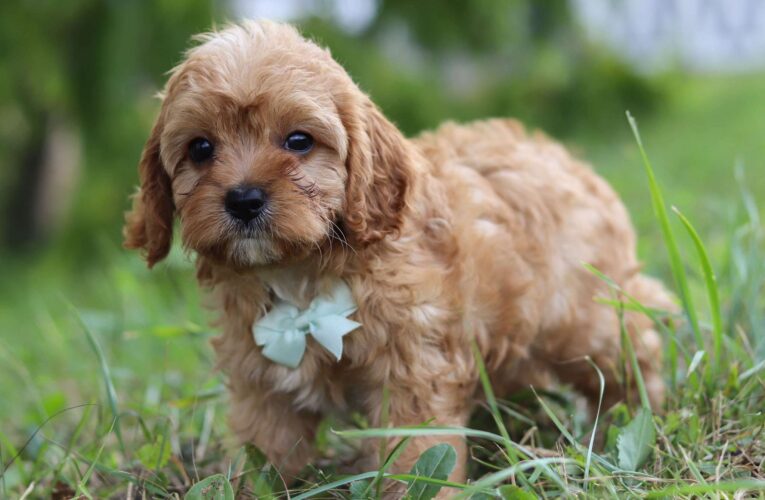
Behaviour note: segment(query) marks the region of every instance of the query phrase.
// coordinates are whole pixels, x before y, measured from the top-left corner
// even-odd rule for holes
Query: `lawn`
[[[765,80],[760,77],[671,78],[666,105],[640,124],[642,138],[666,202],[669,224],[663,225],[654,214],[646,169],[628,124],[604,137],[579,133],[565,142],[593,163],[625,199],[641,235],[640,254],[648,270],[670,282],[687,307],[686,318],[664,332],[668,399],[665,411],[654,416],[639,404],[605,409],[596,422],[583,411],[580,401],[564,388],[551,392],[524,392],[478,411],[471,426],[471,480],[465,495],[512,498],[574,496],[611,497],[765,497],[765,251],[757,201],[765,196],[765,123],[760,106]],[[211,331],[189,260],[176,247],[166,263],[149,272],[137,256],[120,249],[118,228],[90,237],[91,258],[71,260],[55,246],[46,252],[3,258],[0,303],[0,497],[9,498],[76,494],[92,498],[184,495],[191,485],[212,475],[242,496],[284,497],[283,484],[255,450],[238,446],[225,423],[226,399],[222,378],[212,370]],[[348,489],[327,459],[304,472],[304,481],[290,492],[326,498],[366,498],[376,492],[375,473],[355,480]],[[351,451],[361,436],[380,435],[351,414],[346,422],[326,422],[317,444],[328,459]],[[675,204],[697,229],[718,279],[706,277],[692,236],[670,208]],[[437,449],[446,458],[426,484],[403,476],[426,499],[448,463],[449,450]],[[674,265],[668,255],[664,228],[669,228],[680,250]],[[406,436],[434,429],[385,431]]]

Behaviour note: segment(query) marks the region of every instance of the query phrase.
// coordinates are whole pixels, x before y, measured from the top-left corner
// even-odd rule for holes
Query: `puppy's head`
[[[201,44],[189,51],[185,60],[173,71],[165,89],[162,108],[143,152],[139,166],[140,188],[126,217],[125,246],[142,250],[150,266],[165,257],[171,245],[174,218],[179,218],[183,245],[203,255],[238,266],[255,266],[297,259],[320,250],[329,239],[341,237],[360,247],[395,234],[401,225],[412,178],[412,156],[405,138],[385,118],[326,51],[301,37],[293,27],[267,22],[249,22],[199,37]]]

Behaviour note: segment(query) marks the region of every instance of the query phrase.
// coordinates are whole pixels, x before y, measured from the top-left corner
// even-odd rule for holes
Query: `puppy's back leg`
[[[639,397],[630,360],[622,350],[619,317],[613,306],[594,302],[579,312],[577,322],[547,336],[553,340],[543,347],[551,368],[562,383],[570,383],[587,397],[593,407],[597,404],[600,392],[600,381],[594,370],[583,358],[588,357],[598,366],[605,380],[603,408],[607,408],[626,397],[635,402]],[[662,347],[660,338],[651,319],[637,311],[624,311],[624,323],[634,349],[651,405],[655,409],[660,409],[664,398],[664,386],[661,374]],[[648,308],[673,311],[675,307],[669,294],[657,280],[638,274],[624,283],[624,290],[632,297]],[[621,374],[623,364],[630,384],[626,388]]]
[[[635,311],[626,311],[625,316],[625,323],[630,335],[637,359],[651,404],[654,409],[659,409],[664,401],[664,384],[662,378],[662,346],[661,339],[652,320],[642,313]],[[645,275],[636,275],[624,285],[624,291],[646,308],[670,312],[677,312],[677,307],[670,294],[659,281]]]

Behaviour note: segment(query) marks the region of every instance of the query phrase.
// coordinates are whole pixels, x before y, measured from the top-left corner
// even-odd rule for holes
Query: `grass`
[[[765,193],[762,177],[755,175],[762,143],[741,143],[755,164],[736,176],[718,162],[733,162],[737,154],[710,139],[721,108],[740,110],[741,121],[760,119],[749,102],[758,86],[746,79],[732,92],[717,80],[686,89],[661,114],[640,128],[648,154],[627,134],[616,134],[609,149],[583,136],[579,142],[626,198],[641,232],[641,253],[652,271],[680,285],[686,319],[662,330],[666,349],[665,376],[669,388],[665,411],[653,415],[644,403],[605,408],[593,419],[569,390],[525,391],[505,400],[495,398],[484,372],[481,377],[488,404],[477,411],[468,428],[419,427],[402,429],[369,429],[358,415],[323,423],[316,444],[325,459],[306,469],[290,498],[375,498],[383,478],[407,482],[420,499],[442,486],[456,487],[462,497],[546,498],[575,496],[599,498],[765,498],[765,236],[756,199]],[[67,268],[51,253],[30,263],[21,256],[4,262],[6,286],[0,287],[0,466],[0,498],[35,498],[182,497],[188,491],[231,488],[233,496],[285,497],[281,476],[255,448],[237,446],[225,423],[226,395],[206,341],[213,336],[190,265],[175,248],[168,262],[151,273],[108,238],[94,240],[94,261],[86,270]],[[398,436],[404,439],[382,457],[388,465],[414,435],[464,435],[470,444],[469,484],[445,482],[450,452],[442,448],[421,459],[420,468],[409,474],[391,475],[386,468],[351,477],[339,474],[332,464],[352,454],[361,438]],[[621,310],[641,307],[615,289],[611,304]],[[694,165],[697,179],[676,165]],[[744,124],[730,125],[743,134]]]

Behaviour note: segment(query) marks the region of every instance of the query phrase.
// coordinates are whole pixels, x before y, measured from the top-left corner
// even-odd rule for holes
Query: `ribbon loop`
[[[341,359],[343,347],[343,337],[348,333],[358,328],[361,324],[346,318],[357,309],[350,289],[344,281],[338,279],[330,293],[317,296],[304,311],[289,302],[279,299],[273,306],[271,310],[253,325],[252,330],[257,345],[263,347],[262,354],[273,361],[292,368],[299,366],[306,350],[306,335],[310,333],[317,342],[331,353],[337,360]]]

